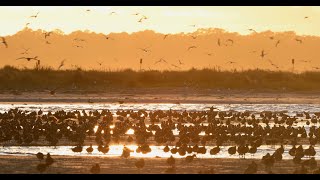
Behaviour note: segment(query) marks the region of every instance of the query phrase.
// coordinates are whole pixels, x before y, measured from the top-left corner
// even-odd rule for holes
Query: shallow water
[[[82,156],[97,156],[110,157],[121,156],[124,145],[110,145],[109,147],[110,149],[108,153],[104,154],[97,150],[97,146],[93,146],[94,149],[92,153],[90,154],[86,152],[86,148],[90,146],[83,146],[83,151],[80,153],[76,153],[71,150],[72,146],[59,146],[55,147],[51,146],[15,146],[5,147],[1,148],[0,155],[5,155],[28,156],[34,156],[36,153],[41,152],[45,154],[49,153],[52,155]],[[177,153],[172,155],[171,152],[164,153],[163,148],[166,146],[150,146],[152,152],[145,154],[135,152],[138,146],[134,145],[127,145],[127,147],[133,151],[130,155],[133,157],[154,158],[156,157],[167,158],[171,156],[171,155],[175,158],[183,158],[189,155],[193,155],[188,153],[184,156],[181,156]],[[237,154],[229,156],[228,152],[228,148],[232,146],[220,146],[220,152],[215,155],[210,155],[210,150],[215,146],[206,146],[206,154],[197,154],[197,158],[233,158],[238,159],[239,155]],[[280,147],[279,145],[275,146],[263,145],[258,148],[256,154],[252,155],[248,153],[246,154],[246,158],[256,159],[260,159],[267,153],[273,154],[276,149]],[[294,158],[287,153],[293,147],[290,145],[284,146],[285,150],[283,154],[283,159],[291,159]],[[317,159],[320,158],[320,147],[315,145],[316,154],[315,158]],[[303,148],[306,149],[310,146],[304,144]],[[306,156],[302,159],[308,159]]]
[[[12,108],[19,108],[20,110],[33,111],[37,111],[41,109],[43,112],[63,110],[66,111],[84,110],[89,111],[96,110],[109,109],[113,114],[119,109],[126,110],[128,109],[136,111],[140,109],[149,110],[170,110],[168,109],[183,111],[185,110],[190,111],[202,111],[209,110],[209,108],[213,106],[219,111],[236,111],[241,112],[248,111],[252,112],[271,111],[284,112],[293,117],[296,113],[309,112],[311,116],[315,112],[320,112],[320,104],[165,104],[167,103],[159,104],[160,103],[138,104],[133,103],[129,104],[114,104],[116,103],[102,104],[95,103],[93,104],[83,104],[79,103],[67,104],[66,103],[56,104],[44,103],[46,104],[26,103],[16,103],[12,104],[6,103],[8,104],[0,104],[0,112],[5,112]],[[93,146],[94,150],[92,154],[88,154],[85,150],[88,146],[85,146],[82,153],[75,153],[71,151],[72,146],[59,146],[55,147],[45,146],[8,146],[1,148],[0,155],[17,155],[22,156],[29,155],[33,155],[39,152],[50,153],[53,155],[87,156],[121,156],[123,145],[112,145],[109,152],[105,154],[97,151],[97,146]],[[132,152],[130,156],[137,157],[170,157],[171,153],[164,153],[163,150],[164,146],[150,146],[153,152],[146,154]],[[197,157],[202,158],[240,158],[236,155],[230,156],[227,151],[230,146],[221,146],[221,151],[216,155],[210,155],[209,151],[214,147],[206,146],[207,152],[206,154],[198,154]],[[249,154],[245,157],[250,158],[257,158],[259,159],[268,152],[272,154],[278,146],[273,147],[265,145],[258,148],[257,153],[252,156]],[[283,159],[292,159],[292,157],[287,153],[291,146],[287,146],[283,155]],[[315,146],[317,153],[316,158],[320,158],[320,147]],[[305,122],[300,122],[295,126],[306,126],[307,133],[309,129],[305,124]],[[133,145],[127,145],[130,149],[134,150],[138,147]],[[172,156],[178,158],[189,155],[181,156],[177,153]],[[174,134],[177,135],[178,131],[174,129]],[[133,131],[129,131],[128,134],[133,134]],[[306,144],[304,148],[309,147]],[[205,135],[203,133],[199,135]]]

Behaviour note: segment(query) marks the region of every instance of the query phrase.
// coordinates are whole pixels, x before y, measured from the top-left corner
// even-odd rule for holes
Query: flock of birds
[[[159,64],[163,64],[180,70],[183,64],[182,59],[178,59],[178,63],[171,63],[167,60],[162,57],[158,60],[154,62],[154,65]],[[231,46],[236,42],[232,39],[227,39],[223,41],[222,39],[218,38],[217,43],[218,46]],[[16,59],[19,60],[36,61],[36,67],[39,68],[40,66],[40,61],[37,56],[33,57],[21,57]],[[133,16],[138,16],[139,18],[138,23],[141,23],[150,18],[140,13],[134,13]],[[74,40],[76,43],[73,47],[79,48],[83,48],[83,45],[77,43],[86,42],[86,39],[75,38]],[[49,32],[44,32],[44,38],[47,44],[52,44],[47,39],[54,33],[51,31]],[[268,54],[263,48],[259,53],[259,57],[264,60]],[[273,36],[269,37],[272,41],[276,40],[275,44],[276,49],[279,45],[282,40],[277,40]],[[269,59],[267,59],[271,66],[277,69],[281,68]],[[187,47],[186,51],[191,51],[199,47],[195,45],[190,45],[192,46]],[[137,48],[145,53],[149,53],[152,51],[148,48]],[[1,36],[2,42],[6,48],[8,48],[8,44],[5,38]],[[65,64],[66,59],[61,61],[61,62],[58,68],[60,70]],[[301,44],[303,43],[303,40],[298,38],[293,39],[298,43]],[[142,70],[143,57],[139,59],[140,66],[140,70]],[[106,40],[116,40],[109,36],[103,35]],[[291,59],[292,68],[294,71],[295,58]],[[110,16],[119,14],[117,12],[113,11],[109,13]],[[236,64],[236,61],[227,61],[226,64]],[[39,12],[35,15],[30,16],[30,18],[38,18]],[[165,34],[162,40],[166,40],[170,34]],[[253,28],[247,29],[253,33],[257,33]],[[23,49],[26,50],[20,54],[28,54],[28,49]],[[101,67],[103,64],[103,62],[96,62]],[[189,36],[193,39],[197,39],[197,36]],[[205,53],[209,56],[211,56],[215,53]],[[313,67],[311,68],[319,70],[320,67]],[[93,10],[87,9],[86,12],[90,12]],[[309,17],[305,15],[304,19],[308,19]],[[307,63],[311,61],[300,60]],[[192,27],[196,27],[195,23],[194,25],[189,25]],[[253,51],[250,53],[257,53],[257,51]],[[30,25],[29,21],[26,26]]]
[[[221,146],[230,146],[227,151],[231,156],[238,155],[240,159],[245,159],[247,154],[254,155],[261,145],[280,146],[273,154],[268,153],[261,159],[268,173],[272,171],[273,165],[282,160],[285,147],[290,146],[289,154],[293,157],[293,161],[297,168],[295,173],[310,172],[317,173],[317,162],[314,157],[316,153],[314,147],[320,140],[320,129],[317,125],[320,121],[320,113],[310,114],[306,112],[298,113],[293,117],[281,112],[264,111],[257,114],[248,112],[218,111],[211,107],[208,111],[195,111],[157,110],[151,111],[141,110],[137,111],[129,110],[117,110],[114,115],[109,109],[90,111],[60,111],[44,113],[40,110],[31,112],[12,109],[0,114],[0,144],[31,145],[42,140],[47,142],[51,146],[57,146],[59,142],[68,142],[75,145],[71,150],[76,153],[82,152],[85,142],[93,138],[98,147],[98,151],[104,154],[110,152],[109,144],[124,144],[123,151],[121,157],[128,159],[132,150],[124,145],[133,143],[139,145],[135,152],[145,154],[152,152],[149,144],[165,145],[163,152],[185,156],[186,163],[191,163],[197,155],[209,153],[213,156],[217,155],[221,150]],[[167,161],[170,166],[166,172],[176,172],[175,159],[171,156]],[[248,166],[244,173],[257,173],[257,166],[253,163]],[[42,172],[54,161],[44,164],[40,163],[37,168]],[[144,165],[144,160],[138,160],[136,165],[140,170]],[[99,171],[99,165],[94,165],[91,172],[95,173]],[[91,144],[85,151],[92,153],[94,149]],[[126,134],[130,128],[134,131],[133,135]],[[309,148],[304,149],[302,145],[309,143]],[[296,126],[300,122],[306,122],[303,126]],[[173,130],[178,130],[179,134],[174,134]],[[208,150],[209,145],[216,145]],[[309,128],[308,133],[305,126]]]

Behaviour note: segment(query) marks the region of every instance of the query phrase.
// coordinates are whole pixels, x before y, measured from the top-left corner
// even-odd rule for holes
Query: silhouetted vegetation
[[[280,71],[252,70],[240,71],[222,71],[214,69],[205,69],[199,70],[193,69],[186,71],[147,71],[139,72],[131,70],[115,71],[98,71],[94,70],[88,71],[80,69],[68,70],[54,70],[49,68],[29,69],[19,69],[9,66],[5,66],[0,71],[0,90],[5,91],[10,91],[14,90],[21,91],[40,91],[54,89],[58,88],[67,91],[74,91],[79,90],[99,92],[114,88],[176,88],[180,87],[191,88],[211,88],[243,90],[252,89],[261,91],[276,90],[299,91],[303,91],[320,90],[320,72],[306,72],[298,74]]]

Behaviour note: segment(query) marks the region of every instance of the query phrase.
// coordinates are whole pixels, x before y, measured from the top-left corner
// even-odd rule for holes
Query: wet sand
[[[145,166],[139,171],[135,166],[135,162],[140,158],[130,158],[127,160],[120,157],[89,157],[56,156],[52,155],[55,161],[53,165],[48,168],[45,174],[90,174],[90,168],[96,163],[100,163],[101,173],[102,174],[165,174],[169,166],[166,162],[167,158],[144,158],[145,162]],[[243,174],[245,170],[252,161],[255,161],[258,165],[258,174],[267,174],[268,172],[265,167],[261,162],[261,160],[241,159],[195,159],[190,163],[186,163],[184,159],[176,159],[176,174],[197,174],[201,171],[207,171],[212,168],[215,174]],[[0,156],[0,166],[1,164],[0,173],[3,174],[9,174],[13,173],[18,174],[24,173],[35,174],[39,173],[36,168],[40,161],[34,156]],[[283,161],[276,162],[271,169],[274,174],[292,174],[296,168],[300,168],[300,166],[294,164],[292,160],[281,160]],[[309,173],[313,173],[314,169],[307,168]],[[318,165],[320,161],[317,161]]]
[[[55,95],[51,95],[47,92],[23,92],[20,94],[15,94],[8,92],[4,92],[0,93],[0,102],[4,103],[21,102],[63,103],[119,103],[120,100],[123,103],[209,103],[221,103],[230,104],[234,103],[245,104],[290,104],[320,104],[320,92],[297,92],[275,91],[258,92],[251,90],[240,90],[236,91],[232,90],[221,90],[203,89],[199,90],[177,89],[156,89],[148,89],[142,90],[140,89],[112,91],[96,93],[92,92],[76,92],[72,93],[68,92],[58,92]]]

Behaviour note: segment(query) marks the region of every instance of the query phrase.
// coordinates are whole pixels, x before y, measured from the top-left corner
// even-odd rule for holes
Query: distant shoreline
[[[170,103],[177,104],[181,103],[204,104],[320,104],[320,92],[265,92],[247,91],[243,90],[239,91],[225,90],[224,91],[210,90],[186,91],[179,89],[171,89],[156,88],[152,89],[131,89],[123,90],[120,92],[115,90],[107,92],[87,93],[83,92],[71,93],[58,92],[54,95],[51,95],[47,92],[39,91],[41,92],[23,92],[19,95],[17,95],[7,92],[0,93],[0,103],[32,103],[30,102],[39,103],[92,103],[90,104],[99,103],[115,103],[119,104],[126,103]]]

